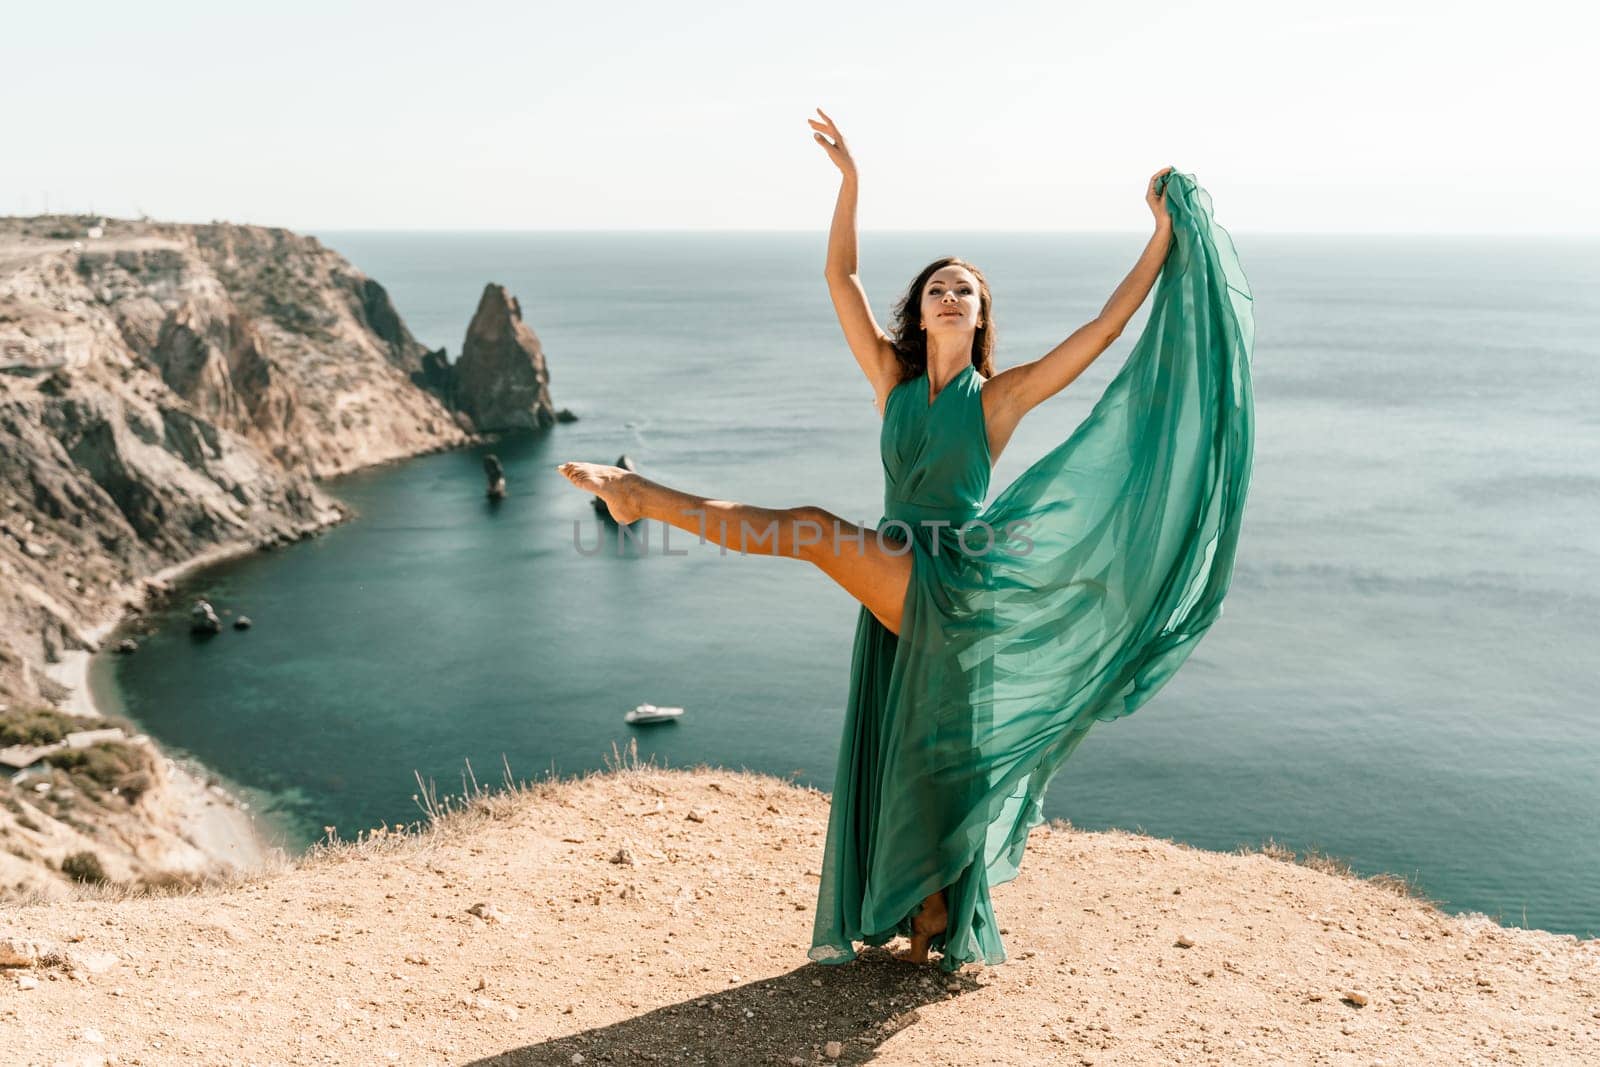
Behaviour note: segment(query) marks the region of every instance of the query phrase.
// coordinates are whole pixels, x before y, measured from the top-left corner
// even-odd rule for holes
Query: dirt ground
[[[29,962],[0,969],[0,1042],[6,1062],[141,1064],[768,1064],[1575,1064],[1600,1062],[1600,941],[1501,927],[1483,915],[1452,917],[1394,888],[1266,855],[1213,853],[1125,832],[1082,833],[1058,822],[1035,828],[1020,877],[993,892],[1011,960],[950,975],[872,950],[841,967],[807,961],[829,797],[775,778],[733,771],[626,766],[578,780],[544,782],[476,802],[415,833],[382,832],[316,853],[279,872],[176,897],[82,899],[16,908],[0,917],[0,961]]]

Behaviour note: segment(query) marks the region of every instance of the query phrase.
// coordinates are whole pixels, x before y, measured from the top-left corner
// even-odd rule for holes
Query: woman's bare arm
[[[1172,221],[1165,204],[1165,191],[1158,197],[1155,192],[1159,179],[1171,170],[1170,166],[1155,174],[1147,188],[1146,200],[1155,216],[1155,230],[1136,264],[1097,315],[1040,359],[998,372],[984,387],[986,416],[989,421],[991,449],[996,456],[1022,417],[1032,408],[1065,388],[1114,342],[1151,291],[1166,260],[1172,241]]]
[[[881,414],[888,394],[898,379],[896,358],[889,338],[874,319],[867,296],[858,274],[856,238],[856,210],[858,198],[858,173],[844,140],[831,120],[819,109],[824,121],[808,120],[816,131],[814,136],[841,171],[841,184],[830,230],[825,275],[834,306],[849,347],[874,390],[876,404]]]

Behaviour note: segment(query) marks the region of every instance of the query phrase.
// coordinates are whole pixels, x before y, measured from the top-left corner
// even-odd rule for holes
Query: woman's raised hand
[[[1166,203],[1167,191],[1164,187],[1158,196],[1156,190],[1159,182],[1162,177],[1172,171],[1173,167],[1169,166],[1157,172],[1150,180],[1147,186],[1145,199],[1155,218],[1157,226],[1170,225],[1171,219]]]
[[[856,167],[845,140],[834,123],[819,106],[817,113],[822,116],[822,122],[808,118],[808,123],[815,129],[814,138],[823,148],[844,176],[851,177],[856,176]]]

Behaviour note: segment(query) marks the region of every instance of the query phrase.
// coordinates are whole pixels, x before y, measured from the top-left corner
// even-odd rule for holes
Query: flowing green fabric
[[[887,399],[881,437],[886,499],[879,529],[892,550],[912,552],[912,571],[898,639],[863,606],[856,630],[849,697],[829,819],[810,959],[837,964],[855,958],[854,940],[876,945],[907,934],[924,897],[947,888],[948,929],[931,940],[945,972],[972,961],[1005,962],[989,890],[1017,876],[1029,830],[1041,822],[1046,785],[1094,724],[1132,713],[1164,686],[1219,615],[1231,576],[1252,460],[1252,300],[1230,238],[1212,219],[1211,199],[1188,175],[1173,171],[1164,180],[1174,234],[1146,325],[1129,357],[1084,422],[983,509],[991,472],[978,373],[968,366],[930,401],[927,374],[898,385]]]

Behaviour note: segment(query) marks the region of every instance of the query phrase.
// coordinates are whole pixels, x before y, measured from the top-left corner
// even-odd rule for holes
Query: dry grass
[[[656,765],[654,757],[641,761],[636,741],[630,738],[626,749],[613,743],[611,753],[602,757],[603,767],[562,778],[552,773],[532,779],[517,779],[503,754],[500,785],[486,788],[468,761],[464,762],[459,793],[440,793],[436,782],[415,772],[418,789],[412,797],[422,815],[414,821],[377,826],[357,833],[354,839],[340,838],[335,827],[325,827],[325,836],[298,857],[279,855],[268,866],[248,871],[201,875],[167,874],[132,883],[83,884],[74,888],[77,899],[116,901],[148,897],[196,896],[266,881],[285,871],[397,855],[421,856],[473,826],[511,818],[529,803],[552,800],[568,785],[603,778],[621,781],[635,792],[665,796],[663,779],[682,773],[713,772],[729,780],[748,779],[750,787],[766,790],[776,783],[822,796],[822,791],[762,773],[701,764],[684,769]],[[1300,852],[1270,837],[1257,846],[1242,845],[1233,851],[1239,855],[1261,854],[1280,862],[1295,863],[1320,872],[1363,882],[1438,909],[1439,902],[1426,896],[1414,880],[1388,871],[1365,876],[1345,860],[1312,847]],[[1082,833],[1066,818],[1053,818],[1044,824],[1050,831]],[[24,907],[47,902],[37,894],[16,902]],[[1139,831],[1113,830],[1104,832],[1135,837],[1149,836]],[[1181,848],[1206,851],[1184,843],[1162,839]]]
[[[296,862],[300,866],[336,863],[398,853],[423,854],[431,847],[478,823],[507,820],[531,802],[553,799],[565,785],[601,777],[621,780],[638,792],[662,793],[653,780],[669,771],[656,765],[653,757],[645,762],[640,760],[636,740],[630,738],[626,750],[613,743],[611,755],[603,757],[604,768],[565,778],[550,776],[519,781],[503,754],[501,785],[487,789],[478,779],[469,761],[465,761],[460,793],[440,794],[436,782],[415,772],[418,789],[411,797],[423,815],[413,822],[378,826],[359,832],[354,840],[340,838],[335,827],[324,827],[325,835]]]
[[[161,897],[196,896],[229,890],[266,881],[293,868],[295,864],[292,858],[279,853],[273,861],[252,870],[199,873],[171,871],[150,875],[129,882],[73,883],[68,900],[115,902]],[[62,901],[37,889],[19,892],[5,900],[7,908],[57,907]]]
[[[1413,879],[1391,872],[1380,872],[1370,875],[1363,875],[1346,860],[1310,846],[1299,854],[1293,849],[1269,837],[1258,847],[1241,846],[1234,852],[1241,855],[1261,854],[1281,862],[1295,863],[1326,874],[1358,880],[1403,897],[1416,900],[1437,910],[1440,902],[1427,896]]]

